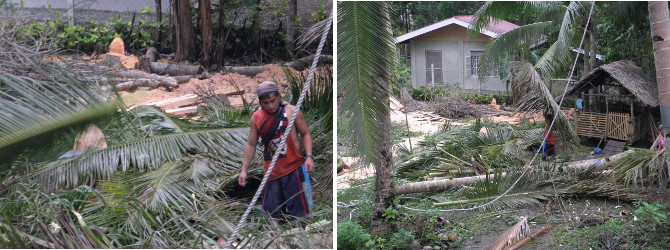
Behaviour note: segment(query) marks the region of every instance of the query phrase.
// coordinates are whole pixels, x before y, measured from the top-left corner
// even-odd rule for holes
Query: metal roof
[[[472,30],[470,22],[472,21],[473,17],[472,15],[459,15],[436,23],[419,29],[398,37],[396,39],[396,43],[401,43],[408,40],[413,38],[433,31],[450,25],[455,24]],[[502,34],[519,27],[518,25],[499,19],[491,18],[490,24],[486,29],[482,29],[481,33],[492,38],[495,38]]]

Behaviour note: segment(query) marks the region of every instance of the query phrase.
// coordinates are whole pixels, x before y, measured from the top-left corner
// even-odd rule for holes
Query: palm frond
[[[663,158],[665,150],[657,151],[635,148],[632,152],[626,155],[622,158],[618,160],[611,166],[613,179],[618,182],[623,180],[627,186],[635,186],[639,185],[646,186],[651,185],[655,180],[660,181],[661,177],[661,168],[664,167]]]
[[[543,106],[552,109],[556,120],[554,126],[558,131],[562,132],[561,135],[566,141],[575,141],[578,137],[572,125],[567,117],[561,110],[544,82],[539,74],[531,63],[526,62],[521,64],[519,71],[519,79],[523,79],[527,85],[531,86],[533,91],[525,95],[525,101],[518,105],[526,110],[531,110],[537,107],[538,101],[542,101]]]
[[[338,95],[342,96],[340,111],[341,116],[349,119],[348,125],[358,148],[365,162],[384,158],[383,157],[381,148],[390,148],[390,123],[389,102],[391,75],[391,71],[395,62],[394,41],[390,28],[390,21],[388,15],[383,12],[387,7],[384,2],[342,2],[338,7],[338,66]]]
[[[49,135],[58,130],[71,126],[88,122],[115,112],[120,106],[120,102],[97,93],[102,91],[97,90],[93,87],[80,82],[74,82],[67,84],[56,82],[47,82],[9,74],[0,73],[0,158],[6,163],[7,159],[14,158],[26,149],[39,147],[41,139],[48,139]],[[38,141],[31,141],[31,139],[39,137]]]
[[[501,35],[488,44],[486,49],[482,55],[482,59],[478,71],[478,75],[482,76],[489,75],[492,70],[499,67],[503,62],[508,60],[517,56],[520,48],[528,55],[530,55],[529,51],[531,44],[538,42],[545,32],[547,28],[551,25],[551,22],[540,22],[519,27]],[[486,79],[485,77],[480,77],[480,82]]]
[[[174,162],[180,160],[183,154],[199,152],[211,152],[221,157],[226,165],[237,166],[241,163],[241,156],[239,152],[243,152],[248,134],[247,129],[239,128],[235,129],[215,129],[156,136],[141,140],[111,146],[107,148],[88,152],[78,156],[59,160],[38,167],[27,174],[27,178],[35,178],[47,187],[66,186],[71,187],[80,185],[89,176],[95,180],[108,180],[117,171],[127,171],[131,169],[142,172],[156,169],[166,161]]]
[[[296,43],[297,47],[304,48],[308,46],[312,43],[317,39],[320,38],[326,28],[327,22],[328,24],[328,19],[324,19],[324,20],[318,22],[307,28],[307,30],[297,38]]]

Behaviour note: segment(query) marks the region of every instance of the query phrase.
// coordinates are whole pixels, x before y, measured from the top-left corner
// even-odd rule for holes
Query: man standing
[[[260,136],[264,149],[263,155],[264,161],[264,174],[268,170],[274,154],[280,154],[275,166],[264,188],[263,193],[262,207],[265,214],[269,214],[273,217],[280,217],[286,215],[303,218],[309,218],[311,207],[311,190],[307,173],[313,171],[315,167],[312,152],[312,140],[305,119],[300,111],[297,116],[293,127],[286,141],[286,146],[284,150],[277,152],[281,138],[286,131],[290,118],[295,110],[295,106],[282,101],[278,86],[273,82],[266,81],[257,86],[257,93],[261,108],[253,114],[250,120],[250,130],[244,154],[244,158],[238,181],[241,186],[246,186],[247,170],[255,154],[257,142]],[[301,156],[297,133],[300,133],[306,157]]]

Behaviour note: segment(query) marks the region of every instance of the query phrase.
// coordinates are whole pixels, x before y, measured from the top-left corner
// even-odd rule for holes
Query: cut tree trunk
[[[178,84],[176,80],[171,77],[167,77],[154,74],[146,73],[145,72],[129,70],[130,71],[120,71],[114,72],[114,76],[133,79],[145,79],[154,80],[159,82],[163,85],[167,87],[178,88]]]
[[[296,70],[301,71],[311,66],[312,63],[314,59],[315,55],[311,55],[293,61],[285,64],[287,66]],[[328,64],[332,64],[333,60],[333,57],[329,55],[321,55],[320,59],[319,60],[319,65]]]
[[[236,73],[252,77],[258,74],[268,70],[266,67],[262,66],[253,66],[235,67],[231,67],[227,66],[225,67],[224,68],[224,72],[229,73]]]
[[[395,189],[395,194],[398,195],[413,193],[434,192],[441,191],[458,186],[467,185],[486,179],[486,175],[477,175],[479,176],[474,176],[450,179],[451,180],[439,180],[419,182],[411,183],[399,186]],[[609,157],[579,161],[568,162],[558,167],[566,170],[585,170],[595,166],[604,169],[633,151],[629,150]],[[502,172],[503,178],[508,173]],[[489,175],[489,178],[493,178],[493,175]]]
[[[201,66],[195,66],[175,64],[156,62],[150,62],[150,72],[158,74],[165,74],[173,76],[193,75],[197,75],[200,71]]]
[[[115,85],[115,86],[118,90],[123,91],[131,90],[140,87],[145,87],[156,88],[161,87],[172,88],[176,88],[179,86],[177,85],[172,85],[157,81],[158,80],[146,79],[138,79],[134,80],[128,81],[121,83]]]

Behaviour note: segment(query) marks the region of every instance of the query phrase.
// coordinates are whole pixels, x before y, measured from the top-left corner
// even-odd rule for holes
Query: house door
[[[426,81],[427,85],[443,85],[442,72],[442,62],[441,51],[432,51],[426,50]]]

